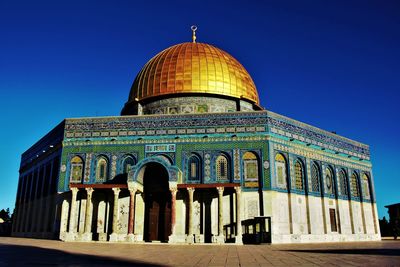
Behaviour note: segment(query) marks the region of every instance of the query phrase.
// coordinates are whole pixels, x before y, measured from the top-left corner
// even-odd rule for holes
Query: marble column
[[[223,197],[224,187],[217,187],[218,195],[218,235],[216,241],[218,243],[224,243],[223,224]]]
[[[119,198],[120,188],[112,188],[112,189],[114,193],[113,215],[112,229],[112,233],[110,236],[110,241],[118,241],[118,232],[119,214]]]
[[[242,239],[242,235],[241,216],[242,218],[241,209],[241,187],[235,187],[236,197],[236,232],[235,243],[240,244],[244,243],[243,242]]]
[[[92,196],[94,189],[92,188],[86,188],[87,196],[86,202],[85,219],[84,234],[82,239],[84,240],[82,241],[92,241],[91,223],[92,221]]]
[[[62,201],[61,210],[61,215],[60,228],[60,232],[59,239],[65,241],[67,238],[68,233],[67,231],[68,221],[69,209],[70,205],[67,199],[65,199]]]
[[[71,189],[72,194],[71,201],[71,207],[70,211],[69,228],[67,240],[74,240],[76,239],[77,227],[76,209],[77,207],[77,198],[78,188],[74,187],[72,188]]]
[[[128,241],[132,241],[131,242],[135,241],[134,236],[135,210],[135,200],[137,189],[138,188],[131,188],[133,189],[129,189],[130,195],[129,213],[128,226]]]
[[[175,229],[176,219],[176,201],[177,187],[170,187],[171,197],[171,234],[169,237],[169,243],[175,243],[176,241],[176,233]]]
[[[187,188],[188,194],[188,231],[187,242],[190,243],[194,243],[193,223],[193,203],[194,193],[195,189],[193,187],[189,187]]]

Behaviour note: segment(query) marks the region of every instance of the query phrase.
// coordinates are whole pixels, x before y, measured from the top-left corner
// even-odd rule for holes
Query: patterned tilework
[[[339,136],[268,111],[242,112],[203,114],[158,115],[71,119],[66,119],[65,133],[62,164],[66,165],[68,155],[75,153],[109,153],[116,156],[115,160],[111,155],[110,175],[114,176],[118,170],[118,153],[128,151],[137,154],[137,160],[140,161],[147,157],[157,156],[157,152],[145,153],[145,145],[153,145],[176,144],[176,151],[162,153],[172,159],[174,166],[183,172],[184,178],[184,154],[199,150],[203,156],[203,176],[205,182],[211,182],[215,177],[214,159],[217,152],[222,151],[228,153],[231,157],[233,180],[243,179],[243,166],[241,166],[241,152],[249,150],[261,150],[260,168],[262,169],[264,188],[271,188],[271,174],[273,166],[269,159],[268,141],[273,144],[273,150],[291,154],[289,161],[290,174],[294,174],[293,159],[299,157],[307,161],[305,176],[310,177],[310,160],[329,163],[335,166],[341,166],[368,172],[371,168],[368,146]],[[65,172],[61,172],[59,188],[65,188]],[[359,158],[368,160],[360,161]],[[352,157],[345,156],[346,153]]]
[[[346,153],[353,156],[357,156],[364,159],[369,159],[370,154],[368,146],[354,141],[340,136],[294,120],[271,112],[269,112],[268,121],[268,125],[271,133],[282,135],[291,138],[304,142],[340,152],[341,153]]]
[[[246,150],[260,150],[262,154],[262,160],[264,161],[268,160],[268,146],[266,141],[260,141],[256,142],[248,141],[240,141],[236,140],[229,142],[211,142],[184,144],[177,144],[176,162],[177,168],[182,168],[182,161],[183,151],[189,152],[192,151],[204,151],[204,182],[210,182],[214,176],[212,168],[213,164],[213,158],[221,151],[223,151],[232,155],[235,162],[235,151]],[[262,168],[262,161],[261,163],[262,173],[264,178],[264,182],[265,188],[270,188],[270,175],[268,175],[269,170]],[[240,170],[240,177],[244,173]],[[233,174],[235,175],[235,170],[233,170]]]
[[[236,111],[236,102],[232,100],[223,99],[219,98],[202,96],[194,97],[184,96],[186,97],[179,97],[163,99],[151,102],[143,106],[143,114],[179,114],[202,113],[206,112],[213,113],[228,112],[232,112]],[[252,111],[252,107],[250,104],[251,109]]]
[[[233,173],[234,180],[239,181],[240,179],[240,173],[241,175],[240,169],[240,165],[241,161],[240,156],[240,150],[238,149],[234,149],[233,152],[233,157],[234,171],[234,175]]]
[[[84,181],[86,183],[88,183],[90,179],[90,172],[91,168],[92,156],[93,154],[92,153],[88,153],[86,159],[85,164]]]
[[[66,140],[75,139],[88,139],[101,137],[108,138],[118,138],[142,136],[194,135],[199,134],[232,134],[241,133],[245,134],[256,133],[268,133],[281,138],[291,139],[316,146],[339,153],[346,154],[363,159],[369,159],[369,147],[363,144],[317,128],[288,118],[269,111],[260,111],[258,112],[242,112],[203,114],[185,114],[169,116],[162,115],[158,116],[134,116],[112,117],[80,119],[70,119],[66,120],[65,135]]]

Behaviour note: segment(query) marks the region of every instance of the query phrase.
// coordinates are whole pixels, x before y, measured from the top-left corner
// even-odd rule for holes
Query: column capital
[[[94,193],[94,188],[86,188],[86,191],[88,195],[92,195],[93,191]]]
[[[129,190],[131,196],[134,196],[138,190],[136,187],[131,188],[127,189]]]
[[[234,187],[236,193],[239,194],[241,193],[241,187],[239,186],[235,186],[237,187]]]
[[[169,189],[172,195],[173,193],[175,196],[178,190],[178,188],[176,187],[170,187]]]
[[[224,187],[216,187],[217,190],[219,195],[222,195],[224,191]]]
[[[111,189],[114,191],[114,195],[117,196],[119,195],[121,189],[116,187]]]
[[[76,195],[79,189],[76,187],[72,187],[71,190],[72,194],[75,194]]]
[[[195,188],[193,187],[188,187],[186,188],[189,194],[193,194],[195,190]]]

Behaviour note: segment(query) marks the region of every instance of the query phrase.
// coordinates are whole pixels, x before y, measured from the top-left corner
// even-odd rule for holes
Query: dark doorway
[[[169,190],[168,177],[168,172],[160,163],[150,163],[145,166],[145,169],[143,179],[144,183],[145,205],[144,237],[144,241],[161,241],[163,242],[168,241],[168,237],[171,233],[171,195]]]

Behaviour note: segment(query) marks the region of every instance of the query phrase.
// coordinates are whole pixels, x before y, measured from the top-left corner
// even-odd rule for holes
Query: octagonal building
[[[162,51],[147,62],[136,77],[120,116],[65,119],[22,155],[12,234],[16,236],[58,239],[68,241],[156,242],[183,243],[261,243],[334,242],[380,240],[369,146],[261,108],[256,86],[247,70],[230,54],[209,44],[197,43],[193,33],[193,42],[177,44]]]

